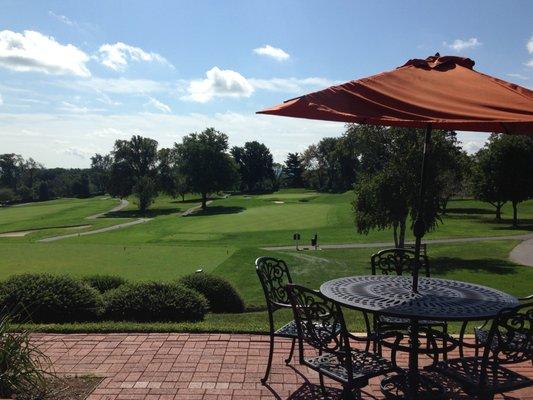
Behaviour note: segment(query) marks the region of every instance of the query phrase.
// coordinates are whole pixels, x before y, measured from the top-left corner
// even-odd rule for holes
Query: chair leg
[[[447,341],[448,329],[447,324],[444,324],[443,327],[443,337],[444,335],[443,344],[444,348],[442,357],[444,361],[447,361],[448,357],[447,358],[448,353],[447,348]]]
[[[324,382],[324,378],[322,373],[319,373],[319,377],[320,385],[323,395],[326,395],[326,390]]]
[[[274,347],[274,336],[271,332],[270,337],[270,345],[269,356],[267,366],[264,377],[261,380],[261,384],[265,385],[268,379],[270,373],[273,355]]]
[[[341,396],[342,400],[356,400],[356,395],[355,397],[350,387],[346,386],[344,386],[343,389]]]
[[[287,359],[285,359],[285,363],[288,365],[292,359],[295,347],[296,339],[297,338],[293,338],[292,341],[291,349],[289,355]]]

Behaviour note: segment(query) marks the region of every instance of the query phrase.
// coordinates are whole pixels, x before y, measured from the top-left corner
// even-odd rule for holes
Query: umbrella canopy
[[[449,56],[442,56],[437,55],[423,59],[410,60],[402,66],[390,71],[331,87],[293,99],[257,113],[292,117],[391,126],[423,128],[429,125],[437,129],[494,132],[512,134],[533,134],[533,91],[473,70],[474,61],[468,58]]]

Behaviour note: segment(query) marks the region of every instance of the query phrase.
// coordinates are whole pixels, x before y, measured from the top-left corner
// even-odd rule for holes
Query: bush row
[[[219,313],[244,311],[244,303],[234,287],[222,278],[203,273],[186,276],[175,282],[150,282],[134,283],[115,276],[99,275],[76,279],[66,275],[34,274],[15,275],[0,283],[0,309],[9,310],[17,322],[56,323],[106,320],[147,322],[152,321],[200,321],[208,311]]]

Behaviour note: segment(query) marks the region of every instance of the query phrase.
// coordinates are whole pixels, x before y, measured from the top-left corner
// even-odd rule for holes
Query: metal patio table
[[[498,312],[504,308],[519,305],[517,298],[492,288],[460,281],[431,278],[419,278],[418,293],[412,292],[412,278],[408,276],[371,275],[346,277],[328,281],[321,285],[320,290],[325,296],[349,308],[389,316],[410,319],[409,362],[407,374],[385,378],[382,383],[382,387],[395,387],[405,394],[398,398],[419,399],[420,386],[428,381],[422,382],[418,366],[419,342],[419,320],[472,321],[480,321],[494,318]]]

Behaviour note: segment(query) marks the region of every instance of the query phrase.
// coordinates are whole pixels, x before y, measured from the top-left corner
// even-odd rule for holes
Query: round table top
[[[372,275],[368,276],[357,276],[341,278],[329,281],[321,285],[320,290],[325,296],[345,306],[355,309],[397,317],[439,320],[454,320],[458,321],[491,319],[503,308],[515,306],[519,304],[518,300],[514,297],[498,290],[483,286],[460,281],[419,277],[419,293],[412,293],[412,276]]]

